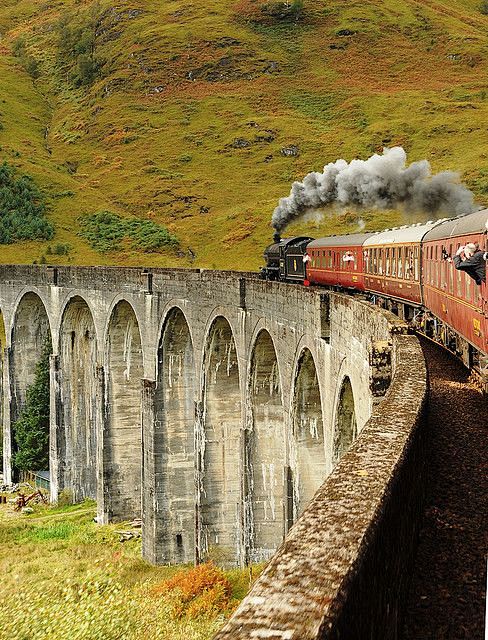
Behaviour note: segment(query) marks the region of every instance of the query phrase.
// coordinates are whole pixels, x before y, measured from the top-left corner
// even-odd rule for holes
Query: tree
[[[28,240],[38,240],[51,239],[54,235],[54,228],[45,218],[46,209],[43,196],[30,176],[18,174],[15,168],[5,162],[0,165],[0,244],[9,244],[17,241]]]
[[[32,471],[36,470],[47,469],[49,465],[49,424],[50,402],[49,357],[52,351],[52,345],[49,336],[44,343],[40,359],[36,367],[34,383],[27,390],[25,405],[18,420],[14,423],[13,428],[14,441],[17,449],[13,457],[16,468],[20,470]]]

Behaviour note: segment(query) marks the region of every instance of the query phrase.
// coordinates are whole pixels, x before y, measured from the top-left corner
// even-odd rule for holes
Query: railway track
[[[488,547],[488,399],[469,380],[469,372],[448,352],[425,338],[420,338],[426,359],[430,381],[428,426],[427,497],[411,585],[406,604],[406,613],[401,640],[483,640],[484,628],[486,577],[486,556]]]

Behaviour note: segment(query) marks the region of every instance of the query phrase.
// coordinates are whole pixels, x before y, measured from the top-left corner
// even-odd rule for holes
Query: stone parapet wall
[[[413,546],[419,524],[423,497],[423,472],[420,453],[423,446],[423,420],[427,388],[427,374],[421,349],[415,337],[393,333],[393,378],[385,399],[373,409],[373,413],[356,441],[318,491],[248,595],[222,630],[215,636],[215,640],[333,640],[396,639],[401,615],[400,603],[406,584]]]

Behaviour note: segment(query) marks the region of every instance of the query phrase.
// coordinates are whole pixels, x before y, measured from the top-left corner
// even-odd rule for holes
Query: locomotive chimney
[[[273,236],[273,240],[275,243],[279,243],[281,241],[281,237],[279,232],[275,232]]]

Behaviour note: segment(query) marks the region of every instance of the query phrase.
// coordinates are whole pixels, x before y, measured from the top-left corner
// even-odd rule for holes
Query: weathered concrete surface
[[[4,419],[5,472],[8,479],[12,446],[10,424],[21,408],[40,345],[47,334],[52,337],[50,465],[53,499],[65,488],[76,496],[97,498],[100,521],[134,517],[143,512],[143,554],[150,561],[169,563],[213,558],[219,562],[238,563],[270,557],[352,440],[351,429],[359,434],[387,388],[392,374],[392,333],[406,330],[405,325],[364,302],[345,296],[297,286],[259,281],[254,274],[203,271],[113,268],[10,266],[0,266],[0,307],[6,326],[6,363],[4,367],[4,396],[9,410]],[[349,393],[345,409],[344,389]]]
[[[385,400],[378,405],[356,441],[315,495],[260,578],[223,629],[215,636],[216,640],[269,640],[366,639],[397,638],[399,608],[411,559],[413,543],[421,512],[422,472],[419,453],[422,446],[422,424],[427,382],[425,364],[417,339],[413,336],[393,335],[393,380]]]

